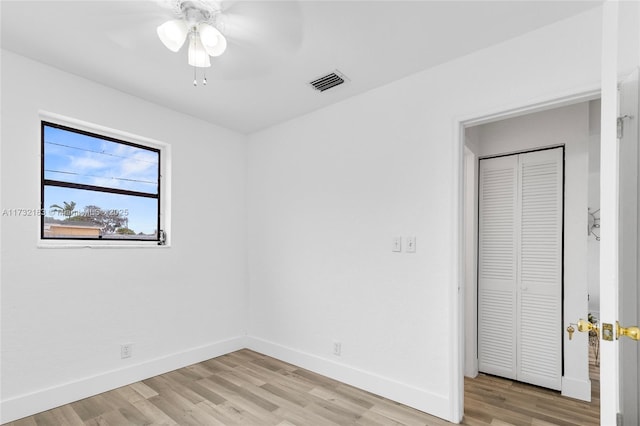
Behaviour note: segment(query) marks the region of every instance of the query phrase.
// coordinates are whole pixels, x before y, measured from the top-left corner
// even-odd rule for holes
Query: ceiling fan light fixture
[[[188,33],[189,32],[185,21],[180,19],[175,19],[166,22],[163,24],[157,27],[157,32],[158,36],[164,45],[171,51],[176,52],[181,48],[185,41]]]
[[[157,27],[157,34],[164,45],[173,52],[179,51],[184,44],[188,35],[188,64],[193,67],[194,76],[193,85],[198,86],[197,69],[211,67],[211,57],[221,56],[226,51],[227,41],[219,29],[223,22],[221,18],[221,4],[212,0],[164,0],[170,1],[175,13],[180,19],[172,19]],[[203,85],[207,84],[206,76],[203,71]]]
[[[227,45],[226,39],[221,32],[211,25],[204,23],[200,23],[198,26],[198,31],[203,47],[210,56],[216,57],[222,55],[226,49]]]
[[[202,43],[201,38],[196,30],[191,33],[191,39],[189,44],[188,57],[188,61],[189,65],[196,67],[210,67],[211,65],[210,58]]]

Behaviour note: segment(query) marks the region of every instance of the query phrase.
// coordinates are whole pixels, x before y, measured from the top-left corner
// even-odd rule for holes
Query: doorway
[[[465,273],[463,310],[465,331],[464,340],[464,376],[475,377],[478,373],[478,279],[477,246],[478,224],[477,208],[478,204],[478,158],[483,157],[501,155],[556,146],[565,146],[565,158],[564,265],[563,271],[564,283],[561,318],[556,331],[561,342],[562,375],[561,382],[562,395],[586,401],[591,399],[591,382],[589,378],[589,336],[574,336],[571,341],[563,331],[569,319],[586,317],[589,312],[598,313],[593,307],[597,305],[598,296],[597,271],[588,269],[594,262],[589,257],[589,209],[596,210],[592,190],[598,188],[593,174],[599,172],[592,164],[599,164],[598,147],[594,144],[599,141],[599,102],[595,93],[562,104],[533,109],[526,114],[521,111],[513,115],[504,115],[466,123],[464,130],[465,149],[464,164],[465,177],[464,186],[465,209],[464,213]]]
[[[564,146],[482,158],[479,162],[478,233],[478,350],[479,371],[556,390],[561,390],[562,364],[562,334],[557,332],[562,323],[564,160]]]

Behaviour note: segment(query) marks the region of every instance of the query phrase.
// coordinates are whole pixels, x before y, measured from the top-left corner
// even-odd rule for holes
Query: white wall
[[[617,68],[618,80],[621,81],[635,71],[640,65],[640,2],[634,1],[620,1],[618,7],[618,47]]]
[[[396,82],[251,136],[249,146],[249,346],[348,382],[450,420],[459,421],[461,413],[457,404],[460,367],[457,288],[461,284],[460,264],[462,148],[458,140],[456,122],[599,87],[601,9],[594,10]],[[391,237],[417,235],[417,254],[391,252]],[[342,341],[342,357],[332,355],[332,341]]]
[[[38,208],[40,200],[40,109],[169,143],[172,147],[172,248],[136,249],[36,249],[39,221],[34,217],[2,217],[2,422],[14,419],[243,347],[246,291],[246,137],[169,110],[4,51],[2,55],[1,208]],[[133,358],[120,360],[120,343],[134,342]]]
[[[589,167],[589,101],[577,104],[486,124],[477,127],[477,141],[478,153],[480,157],[531,150],[561,144],[565,146],[565,191],[564,214],[564,328],[580,318],[586,318],[588,313],[587,258],[587,219]],[[562,382],[562,393],[567,396],[581,399],[590,400],[591,390],[588,372],[588,340],[586,334],[576,333],[570,342],[567,334],[563,332],[564,340],[564,372]],[[473,334],[472,329],[466,332]],[[471,335],[466,340],[471,341]]]

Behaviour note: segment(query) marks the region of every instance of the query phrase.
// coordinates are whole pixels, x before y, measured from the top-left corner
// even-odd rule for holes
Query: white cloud
[[[108,165],[101,161],[96,159],[92,157],[94,156],[76,157],[74,156],[70,158],[70,165],[69,167],[73,170],[77,170],[79,169],[84,171],[89,170],[97,170],[105,168]]]
[[[138,152],[121,162],[121,173],[126,176],[137,175],[142,175],[153,178],[153,174],[157,169],[157,162],[155,162],[154,154],[143,152]]]

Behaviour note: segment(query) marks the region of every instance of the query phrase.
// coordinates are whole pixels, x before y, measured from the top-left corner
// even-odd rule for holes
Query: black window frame
[[[60,124],[42,119],[40,128],[41,138],[41,197],[40,206],[41,210],[40,219],[40,240],[45,241],[88,241],[97,242],[102,241],[127,243],[132,242],[140,243],[144,242],[165,245],[164,232],[161,226],[162,213],[161,209],[162,157],[162,149],[109,136]],[[52,179],[45,179],[45,127],[51,127],[87,136],[154,152],[158,155],[157,186],[157,194],[148,193],[137,191],[83,184]],[[84,237],[57,237],[45,236],[45,213],[48,209],[45,205],[45,186],[52,186],[131,196],[150,198],[157,200],[157,209],[156,232],[155,238],[115,238],[103,237],[102,233],[98,238]]]

